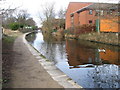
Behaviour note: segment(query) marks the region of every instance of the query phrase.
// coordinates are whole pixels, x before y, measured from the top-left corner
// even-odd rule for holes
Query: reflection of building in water
[[[106,48],[105,52],[106,53],[102,52],[99,53],[100,57],[101,58],[103,63],[109,64],[113,64],[120,65],[120,61],[119,54],[120,56],[120,51],[114,51],[107,49]]]
[[[120,52],[116,51],[111,51],[113,50],[107,49],[105,47],[105,52],[99,52],[97,47],[95,48],[93,48],[93,46],[82,44],[82,42],[79,43],[78,41],[74,40],[67,40],[66,43],[66,49],[68,56],[68,60],[69,66],[74,66],[75,68],[79,65],[88,64],[100,65],[101,64],[114,64],[119,65],[120,63],[120,57],[119,59]]]
[[[86,64],[90,63],[94,63],[95,62],[94,58],[95,60],[95,50],[88,46],[88,47],[84,45],[82,45],[75,40],[69,40],[67,41],[66,42],[66,49],[68,56],[68,62],[70,66],[74,66]]]

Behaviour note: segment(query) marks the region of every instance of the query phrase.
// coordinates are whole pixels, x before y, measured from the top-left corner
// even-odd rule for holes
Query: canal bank
[[[55,85],[52,86],[50,85],[50,89],[51,88],[57,87],[55,88],[62,88],[60,87],[67,88],[83,88],[75,82],[65,74],[58,69],[54,64],[54,63],[48,60],[38,51],[36,50],[38,49],[36,49],[26,41],[25,37],[27,37],[25,36],[30,34],[31,33],[26,33],[25,35],[24,33],[23,40],[24,44],[25,44],[31,53],[35,58],[36,62],[37,60],[39,64],[43,67],[46,72],[47,70],[47,72],[53,80],[50,82],[52,83],[56,82],[57,85],[53,86]],[[49,84],[48,85],[48,86],[47,86],[43,88],[49,88]],[[45,77],[46,77],[46,75],[42,76]],[[47,79],[46,82],[47,83],[48,83]],[[40,66],[39,68],[41,68]]]
[[[119,73],[116,73],[120,70],[119,68],[120,60],[119,58],[120,48],[115,46],[103,44],[100,44],[91,42],[72,39],[61,40],[57,40],[51,37],[51,38],[46,35],[45,35],[39,31],[40,32],[33,33],[27,36],[27,41],[38,51],[48,59],[47,62],[53,62],[56,67],[63,72],[78,84],[84,88],[118,88],[119,86]],[[104,49],[105,52],[100,52],[101,49]],[[115,77],[117,78],[114,78]]]
[[[19,36],[15,41],[13,46],[12,59],[11,63],[12,63],[11,67],[10,68],[10,74],[9,78],[10,77],[8,82],[3,85],[4,87],[2,88],[64,88],[55,81],[51,78],[51,77],[41,65],[42,64],[39,64],[36,58],[31,53],[23,41],[23,35]]]
[[[3,73],[6,72],[7,75],[2,77],[5,77],[3,84],[2,82],[2,86],[3,90],[5,88],[61,88],[61,90],[65,88],[76,88],[80,87],[75,85],[74,84],[70,79],[66,77],[67,76],[59,71],[57,71],[55,67],[52,67],[53,64],[48,62],[49,63],[44,63],[48,61],[39,55],[41,54],[37,52],[34,48],[29,45],[25,39],[25,35],[18,35],[18,33],[16,33],[17,37],[11,46],[11,44],[9,44],[7,45],[11,48],[9,49],[8,47],[4,46],[3,45],[5,51],[3,59],[7,64],[5,64],[6,66],[1,67],[6,69],[4,70],[8,70],[8,71],[3,71]],[[52,77],[49,73],[49,72],[53,72],[50,74],[53,74],[54,77]],[[14,32],[10,32],[13,33],[11,34],[10,35],[14,34]],[[42,65],[41,63],[42,61]],[[43,67],[44,66],[46,67]],[[7,66],[7,69],[6,68]],[[9,73],[8,72],[9,70]],[[60,83],[62,84],[59,84]]]
[[[76,37],[75,35],[65,35],[66,38],[76,39],[80,40],[84,40],[92,42],[100,43],[107,44],[111,45],[120,46],[120,36],[119,35],[120,33],[97,33],[96,32],[92,33],[82,34]]]

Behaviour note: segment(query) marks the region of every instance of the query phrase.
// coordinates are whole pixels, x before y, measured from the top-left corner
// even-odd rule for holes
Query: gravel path
[[[8,88],[63,88],[63,87],[59,85],[56,81],[54,81],[51,77],[45,70],[38,62],[35,58],[30,52],[25,44],[24,44],[22,39],[23,35],[21,36],[20,36],[15,40],[13,50],[13,62],[11,68],[11,79],[9,83],[8,84]]]

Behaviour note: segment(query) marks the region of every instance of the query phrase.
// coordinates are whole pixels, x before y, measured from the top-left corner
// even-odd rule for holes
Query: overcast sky
[[[50,3],[54,2],[55,4],[55,8],[57,12],[60,8],[63,8],[64,9],[65,7],[66,9],[70,1],[71,2],[114,2],[115,3],[119,1],[120,0],[7,0],[8,4],[9,4],[13,7],[18,7],[19,6],[23,9],[27,9],[28,11],[37,23],[40,24],[38,23],[39,21],[38,16],[38,12],[42,13],[42,5],[44,8],[45,3]]]

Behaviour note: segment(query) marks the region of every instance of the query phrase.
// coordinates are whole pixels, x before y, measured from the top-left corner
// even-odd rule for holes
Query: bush
[[[57,32],[57,29],[53,29],[52,32]]]
[[[22,28],[23,30],[24,24],[20,24],[20,26],[19,24],[20,28]]]
[[[39,28],[36,26],[32,26],[33,31],[34,30],[37,30]]]
[[[15,30],[19,29],[19,24],[15,22],[16,23],[13,23],[9,24],[9,28],[13,30]]]
[[[76,35],[88,33],[93,32],[95,32],[95,25],[83,24],[84,25],[77,26],[73,28],[74,27],[69,28],[69,33],[71,34],[75,34]]]

